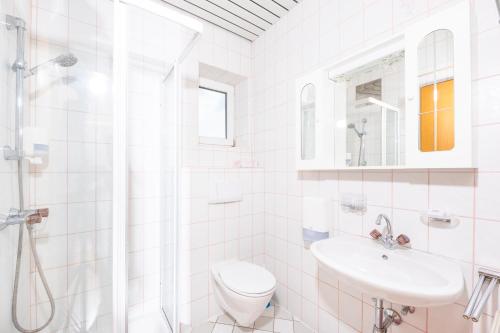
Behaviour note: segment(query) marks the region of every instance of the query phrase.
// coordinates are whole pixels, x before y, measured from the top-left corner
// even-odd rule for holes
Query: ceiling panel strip
[[[183,0],[162,0],[165,2],[177,8],[185,11],[195,16],[207,21],[220,27],[224,29],[234,33],[250,41],[257,39],[258,35],[247,30],[241,27],[207,11],[199,7],[189,3]]]
[[[272,24],[276,23],[279,19],[279,17],[270,12],[263,7],[255,3],[254,1],[250,0],[227,0],[243,8],[249,12],[260,17],[264,19]]]
[[[275,2],[286,8],[289,10],[295,6],[298,3],[293,0],[272,0]]]
[[[250,0],[253,2],[264,8],[280,18],[284,16],[288,11],[286,8],[277,3],[272,0]]]
[[[265,30],[264,29],[236,15],[230,11],[220,6],[215,4],[208,0],[185,0],[186,2],[196,6],[209,12],[242,28],[256,35],[258,35]]]
[[[234,3],[228,0],[206,0],[225,9],[231,12],[235,15],[259,27],[265,30],[269,28],[272,24],[272,23],[240,6],[236,3]]]

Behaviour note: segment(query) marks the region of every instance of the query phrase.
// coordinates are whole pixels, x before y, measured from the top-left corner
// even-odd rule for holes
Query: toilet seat
[[[261,297],[264,295],[274,292],[276,281],[275,277],[265,269],[257,265],[241,261],[235,261],[221,267],[218,273],[220,280],[224,285],[226,287],[232,291],[240,295],[250,297]]]

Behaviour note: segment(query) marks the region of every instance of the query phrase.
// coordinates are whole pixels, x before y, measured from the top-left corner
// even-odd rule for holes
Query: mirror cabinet
[[[465,1],[412,25],[404,33],[300,78],[296,81],[297,104],[297,143],[296,166],[298,170],[344,169],[444,168],[474,168],[472,152],[471,121],[471,91],[469,5]]]

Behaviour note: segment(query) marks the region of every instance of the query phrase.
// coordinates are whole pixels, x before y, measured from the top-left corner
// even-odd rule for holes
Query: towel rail
[[[478,322],[480,317],[487,302],[492,293],[496,286],[500,281],[500,272],[490,270],[481,268],[478,273],[479,273],[479,279],[475,287],[472,295],[470,299],[462,316],[466,319],[470,319],[474,322]]]

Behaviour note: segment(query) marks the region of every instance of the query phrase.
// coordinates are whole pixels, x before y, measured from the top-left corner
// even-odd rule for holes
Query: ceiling
[[[162,0],[175,7],[242,37],[250,41],[254,41],[256,39],[283,16],[301,0]]]

